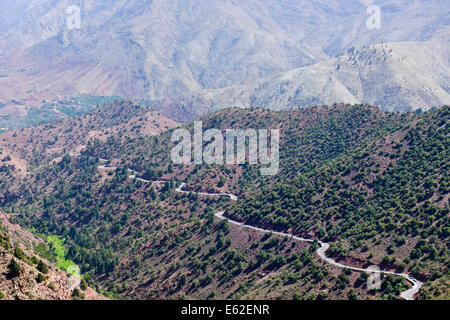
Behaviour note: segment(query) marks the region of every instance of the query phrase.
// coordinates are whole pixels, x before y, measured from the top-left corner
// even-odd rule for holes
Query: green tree
[[[36,279],[37,283],[40,283],[45,281],[46,279],[46,277],[41,273],[39,273]]]
[[[8,274],[10,278],[15,278],[19,276],[21,272],[21,269],[19,264],[13,259],[12,259],[9,264],[8,267],[9,272]]]
[[[15,247],[14,253],[15,257],[21,260],[25,260],[25,256],[23,250],[21,248],[17,247]]]
[[[45,274],[49,273],[48,272],[48,268],[46,264],[41,260],[40,260],[37,266],[37,269],[41,272]]]

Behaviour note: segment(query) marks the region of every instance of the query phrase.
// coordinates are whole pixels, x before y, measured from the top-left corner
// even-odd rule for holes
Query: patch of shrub
[[[21,272],[21,269],[19,264],[13,259],[12,259],[9,264],[8,267],[9,272],[8,275],[11,278],[15,278],[19,276]]]

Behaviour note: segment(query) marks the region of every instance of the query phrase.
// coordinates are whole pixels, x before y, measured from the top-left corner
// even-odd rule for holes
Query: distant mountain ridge
[[[219,89],[243,84],[280,73],[326,61],[331,57],[344,54],[349,48],[398,41],[426,41],[432,38],[438,38],[449,31],[448,2],[443,0],[414,0],[408,1],[386,0],[375,1],[339,0],[293,1],[249,0],[245,1],[191,0],[178,0],[170,2],[159,0],[133,1],[114,1],[113,5],[100,0],[78,1],[82,13],[80,30],[69,30],[65,22],[68,5],[78,4],[63,0],[34,1],[30,0],[4,0],[0,5],[0,55],[0,96],[0,102],[7,103],[12,99],[19,98],[27,103],[48,98],[83,93],[98,95],[115,95],[158,100],[188,95],[206,89]],[[367,9],[370,4],[379,6],[381,14],[381,28],[369,30],[365,24],[369,16]],[[325,92],[330,98],[326,103],[339,103],[345,101],[330,99],[344,97],[332,82],[330,90]],[[425,93],[424,101],[435,102],[436,94]],[[399,109],[403,110],[408,102],[399,97]],[[406,76],[400,70],[393,70],[392,75],[396,77]],[[323,74],[317,81],[319,86],[328,78]],[[400,90],[414,90],[408,84],[402,86]],[[427,61],[416,60],[423,69]],[[370,96],[367,102],[376,103],[376,99]],[[391,100],[397,103],[395,94]]]
[[[233,106],[246,107],[262,107],[274,110],[283,110],[302,107],[331,104],[337,101],[350,104],[363,103],[370,103],[389,111],[411,111],[419,109],[426,110],[432,107],[438,107],[450,103],[450,75],[448,38],[438,38],[423,42],[405,42],[374,45],[359,50],[351,49],[346,54],[309,66],[289,71],[240,85],[219,89],[202,91],[176,99],[172,104],[191,113],[205,114],[209,112]]]

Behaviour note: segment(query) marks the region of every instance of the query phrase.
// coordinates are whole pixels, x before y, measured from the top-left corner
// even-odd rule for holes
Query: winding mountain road
[[[402,277],[412,284],[411,288],[400,293],[400,297],[406,300],[414,300],[414,296],[418,293],[423,284],[423,283],[411,276],[405,273],[399,273],[390,271],[374,270],[367,268],[360,268],[342,264],[327,256],[326,252],[329,248],[329,244],[318,240],[319,247],[316,252],[319,257],[331,265],[341,268],[345,268],[360,272],[374,273],[389,274]],[[236,221],[224,216],[225,212],[223,211],[215,213],[215,215],[218,219],[227,220],[232,224],[245,228],[265,233],[270,233],[281,236],[286,236],[295,240],[305,242],[311,243],[315,241],[314,239],[308,239],[296,236],[292,234],[265,229],[249,225]],[[216,193],[196,192],[184,190],[182,189],[187,185],[183,182],[175,191],[179,193],[189,194],[190,193],[206,196],[224,196],[228,197],[233,201],[238,201],[238,197],[236,195],[224,193]],[[167,181],[154,180],[156,181],[151,181],[136,177],[139,173],[133,170],[129,169],[127,170],[132,174],[128,177],[147,183],[164,183]],[[115,170],[117,167],[101,165],[97,169],[111,170]],[[104,159],[101,159],[102,162],[108,162]]]
[[[220,193],[214,193],[214,194],[202,192],[196,192],[181,190],[187,185],[183,182],[176,190],[176,192],[183,193],[192,193],[205,196],[224,196],[231,197],[229,198],[233,201],[237,201],[238,199],[238,197],[232,194]]]
[[[139,172],[129,169],[126,170],[132,174],[128,177],[131,179],[135,179],[138,181],[145,182],[143,183],[160,184],[165,183],[168,181],[160,180],[148,180],[141,178],[135,177],[140,174],[139,173]],[[117,167],[111,166],[101,165],[97,167],[100,170],[109,170],[113,171],[117,169]],[[105,162],[108,160],[102,159],[100,159],[101,161]]]
[[[345,268],[360,272],[374,273],[389,274],[403,277],[413,285],[410,289],[401,292],[400,296],[406,300],[414,300],[414,296],[419,291],[423,284],[412,276],[405,273],[399,273],[390,271],[374,270],[367,268],[361,268],[345,265],[337,262],[333,259],[327,256],[326,252],[329,248],[329,244],[321,241],[317,241],[320,245],[316,252],[319,257],[330,264],[340,268]],[[232,224],[245,228],[265,233],[269,232],[276,235],[286,236],[298,241],[307,242],[311,243],[315,241],[314,239],[308,239],[300,237],[287,233],[260,228],[236,221],[224,216],[225,212],[222,211],[215,214],[216,218],[228,220]],[[176,190],[177,192],[184,193],[195,193],[199,195],[210,196],[225,196],[230,197],[230,200],[237,201],[238,197],[232,194],[220,193],[216,193],[194,192],[182,190],[186,184],[182,183]]]

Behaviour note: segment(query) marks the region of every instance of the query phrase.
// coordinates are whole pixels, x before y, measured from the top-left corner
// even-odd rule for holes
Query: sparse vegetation
[[[354,276],[351,271],[331,268],[319,264],[314,253],[317,243],[301,249],[295,241],[269,234],[247,241],[242,230],[237,231],[225,221],[215,222],[214,211],[224,209],[236,219],[281,230],[290,230],[299,235],[318,238],[332,243],[328,253],[334,257],[379,264],[427,277],[433,286],[446,272],[427,274],[428,270],[445,270],[448,254],[445,242],[448,236],[447,178],[444,174],[448,157],[448,139],[445,133],[449,107],[421,115],[383,113],[369,106],[356,105],[313,108],[279,113],[256,109],[223,111],[204,118],[204,127],[226,128],[257,124],[263,128],[281,125],[282,139],[280,154],[281,166],[278,176],[261,177],[256,166],[221,167],[199,166],[191,168],[170,165],[170,131],[158,137],[139,137],[113,136],[104,141],[90,140],[83,155],[76,157],[64,156],[53,165],[39,168],[31,180],[28,193],[3,203],[4,209],[20,208],[21,213],[16,219],[19,223],[42,234],[50,234],[51,249],[39,245],[42,252],[54,251],[60,266],[71,260],[80,266],[90,283],[100,281],[113,296],[129,296],[144,298],[180,297],[198,298],[238,298],[261,297],[307,299],[364,299],[382,296],[388,299],[396,297],[405,284],[389,278],[380,293],[366,293],[363,275]],[[181,177],[195,190],[215,191],[216,186],[244,195],[238,203],[232,205],[227,199],[175,193],[174,189],[180,182]],[[146,179],[158,178],[169,182],[151,188],[141,181],[129,179],[128,168],[141,172]],[[115,159],[118,168],[105,174],[98,169],[98,158]],[[413,175],[408,168],[418,170]]]

